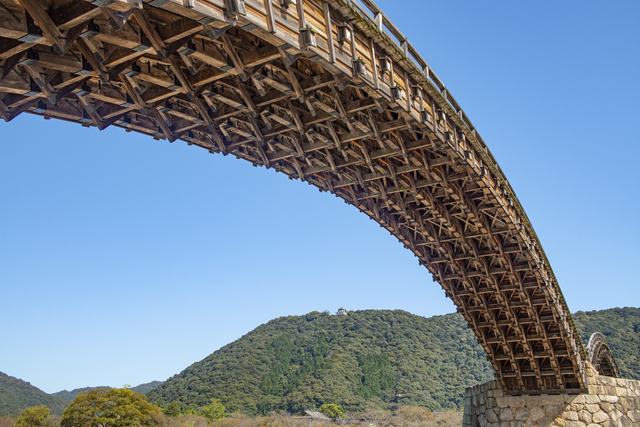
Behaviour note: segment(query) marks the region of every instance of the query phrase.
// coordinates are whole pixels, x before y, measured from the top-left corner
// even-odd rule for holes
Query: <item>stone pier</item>
[[[463,427],[619,427],[640,427],[640,381],[600,376],[591,365],[587,364],[588,393],[575,395],[557,395],[515,396],[505,395],[498,382],[494,381],[467,388],[465,392],[465,401]]]

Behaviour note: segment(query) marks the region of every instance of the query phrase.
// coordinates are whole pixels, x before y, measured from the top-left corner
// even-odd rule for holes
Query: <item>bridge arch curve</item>
[[[595,332],[590,338],[586,349],[588,360],[595,369],[601,375],[617,378],[621,378],[621,376],[616,362],[604,336],[600,332]]]
[[[116,126],[173,142],[179,139],[217,154],[230,155],[307,182],[350,203],[385,228],[419,259],[452,299],[483,346],[502,386],[511,393],[579,392],[586,388],[584,362],[586,355],[557,282],[536,235],[512,188],[485,143],[459,104],[412,45],[372,1],[363,1],[365,8],[345,0],[298,0],[297,4],[272,0],[73,0],[55,0],[49,9],[32,0],[20,0],[7,11],[29,26],[13,24],[10,16],[0,18],[3,37],[13,41],[3,54],[0,81],[0,116],[9,121],[23,112],[104,128]]]

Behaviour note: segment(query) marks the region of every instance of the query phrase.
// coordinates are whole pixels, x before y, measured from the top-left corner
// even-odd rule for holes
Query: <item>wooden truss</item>
[[[346,0],[0,0],[0,116],[8,121],[23,112],[104,128],[116,126],[172,142],[179,139],[214,153],[229,154],[307,182],[352,204],[386,229],[419,259],[452,299],[476,335],[505,390],[517,394],[576,392],[585,391],[584,352],[568,309],[539,241],[512,189],[474,127],[442,83],[383,13],[366,0],[370,13]]]

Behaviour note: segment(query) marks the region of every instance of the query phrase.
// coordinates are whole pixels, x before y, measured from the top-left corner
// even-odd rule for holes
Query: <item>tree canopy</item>
[[[43,405],[39,405],[34,407],[26,408],[22,413],[16,420],[16,426],[21,427],[42,427],[48,425],[47,421],[48,421],[50,412],[49,408]]]
[[[340,405],[334,404],[323,404],[319,409],[319,411],[327,416],[332,419],[343,418],[345,414],[343,409]]]
[[[220,419],[224,417],[225,408],[223,404],[217,399],[212,399],[209,405],[202,407],[200,412],[210,423],[215,419]]]
[[[172,417],[177,417],[181,415],[179,403],[175,401],[173,401],[169,403],[169,404],[163,411],[165,415]]]
[[[61,427],[123,427],[146,426],[157,424],[157,415],[161,413],[158,407],[148,402],[145,396],[129,389],[108,389],[104,388],[80,393],[64,412],[60,423]]]

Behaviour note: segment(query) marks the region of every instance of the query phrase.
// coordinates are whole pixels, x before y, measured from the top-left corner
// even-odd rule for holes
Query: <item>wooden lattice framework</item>
[[[461,312],[476,335],[505,390],[514,394],[560,393],[585,391],[584,351],[561,292],[539,241],[510,185],[468,117],[412,45],[372,1],[362,0],[362,6],[346,0],[0,0],[0,116],[8,121],[23,112],[99,127],[117,126],[171,142],[180,139],[214,153],[229,154],[278,171],[332,193],[358,208],[400,240],[432,274]]]

